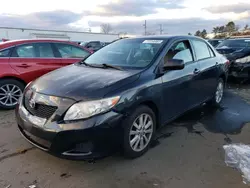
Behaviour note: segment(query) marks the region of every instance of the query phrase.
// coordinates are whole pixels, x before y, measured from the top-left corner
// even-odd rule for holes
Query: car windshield
[[[156,39],[124,39],[110,44],[101,49],[93,54],[85,60],[85,63],[92,64],[107,64],[115,66],[141,68],[143,68],[150,64],[151,62],[162,47],[165,44],[166,40]]]
[[[232,48],[241,48],[250,47],[250,39],[232,39],[230,40],[226,40],[221,43],[217,46],[217,48],[221,48],[225,47]]]

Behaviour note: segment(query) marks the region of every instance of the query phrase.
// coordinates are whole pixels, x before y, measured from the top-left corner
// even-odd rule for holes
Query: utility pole
[[[158,25],[160,26],[160,35],[162,35],[163,29],[162,28],[162,24]]]
[[[146,19],[144,24],[143,24],[145,32],[145,36],[147,33],[147,24]]]

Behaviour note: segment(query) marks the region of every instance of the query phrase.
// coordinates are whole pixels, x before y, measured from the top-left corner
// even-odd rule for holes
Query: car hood
[[[250,48],[216,48],[217,51],[221,54],[225,56],[228,60],[233,61],[237,59],[245,57],[250,55]]]
[[[236,48],[226,47],[222,47],[220,48],[216,48],[217,51],[221,54],[226,55],[224,54],[229,54],[234,52],[242,50],[244,48]]]
[[[134,81],[139,78],[139,70],[119,71],[120,70],[88,67],[81,65],[76,65],[74,64],[54,71],[42,76],[32,83],[31,88],[37,92],[48,95],[55,96],[64,97],[73,99],[77,100],[81,100],[86,99],[86,100],[102,98],[103,97],[110,92],[119,88]]]

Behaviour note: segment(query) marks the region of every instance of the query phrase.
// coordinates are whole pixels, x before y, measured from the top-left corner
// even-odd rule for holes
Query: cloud
[[[157,8],[174,9],[180,9],[184,7],[177,3],[179,3],[183,1],[181,0],[178,1],[176,0],[129,0],[119,0],[121,1],[114,2],[110,2],[110,3],[98,6],[94,11],[90,11],[86,13],[91,15],[108,16],[141,16],[146,15],[153,14],[157,13]]]
[[[193,33],[198,30],[206,29],[209,33],[213,27],[220,25],[225,25],[228,21],[235,20],[235,24],[242,26],[250,22],[250,10],[250,3],[235,3],[232,5],[221,5],[205,8],[193,6],[187,8],[187,0],[116,0],[117,1],[102,2],[104,3],[98,5],[96,9],[91,8],[87,11],[80,11],[76,12],[72,10],[71,11],[66,9],[50,11],[43,11],[20,15],[0,14],[0,20],[1,26],[10,27],[32,28],[64,30],[74,30],[81,31],[88,27],[97,28],[103,23],[110,23],[116,33],[121,32],[125,32],[133,34],[143,34],[144,30],[143,25],[145,20],[147,20],[147,32],[159,34],[160,27],[159,24],[162,24],[165,33],[172,34],[186,34],[189,32]]]
[[[222,19],[218,20],[206,20],[198,18],[192,18],[188,19],[161,19],[149,20],[147,23],[147,32],[152,33],[159,34],[160,32],[160,24],[162,24],[163,29],[163,33],[168,34],[176,34],[180,35],[185,34],[185,35],[189,33],[189,32],[193,33],[198,30],[206,29],[207,31],[211,31],[214,26],[219,25],[224,25],[227,21]],[[143,21],[125,21],[123,22],[110,24],[115,32],[126,32],[132,34],[143,34],[144,32]],[[93,26],[98,26],[102,23],[100,22],[89,22],[90,26],[95,27]]]
[[[62,25],[71,23],[79,20],[80,18],[81,20],[82,15],[80,14],[75,13],[70,11],[62,10],[57,10],[55,11],[38,12],[36,13],[31,14],[28,16],[34,16],[36,17],[40,20],[42,20],[49,23],[54,24]]]
[[[18,27],[39,28],[43,28],[43,29],[47,28],[52,29],[50,28],[57,29],[62,28],[66,29],[70,29],[69,24],[73,22],[75,22],[82,18],[82,14],[77,14],[70,11],[62,10],[55,10],[57,11],[52,11],[40,12],[32,13],[25,15],[16,15],[4,14],[0,14],[0,22],[2,27]]]
[[[231,4],[218,6],[211,6],[204,9],[212,13],[226,13],[230,12],[239,13],[245,12],[250,10],[250,3],[239,3],[235,4]]]

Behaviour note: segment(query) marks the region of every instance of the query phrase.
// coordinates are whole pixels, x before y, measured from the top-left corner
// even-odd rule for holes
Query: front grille
[[[35,107],[33,108],[30,107],[29,100],[27,97],[24,97],[24,106],[29,112],[30,113],[35,116],[42,118],[44,118],[49,119],[57,109],[57,107],[56,106],[52,106],[36,103]]]

